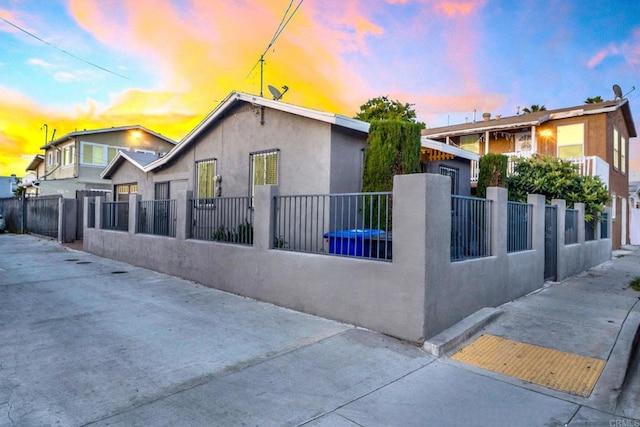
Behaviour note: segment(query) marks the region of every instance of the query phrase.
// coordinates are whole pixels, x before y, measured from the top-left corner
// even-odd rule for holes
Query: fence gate
[[[544,280],[555,280],[557,275],[557,206],[545,206],[545,249]]]
[[[83,230],[84,208],[84,198],[87,197],[103,196],[109,193],[104,191],[86,190],[76,190],[76,194],[77,206],[76,215],[77,213],[75,240],[83,240]]]

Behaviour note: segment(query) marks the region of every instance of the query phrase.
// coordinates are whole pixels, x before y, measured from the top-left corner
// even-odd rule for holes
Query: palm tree
[[[595,97],[589,97],[583,102],[586,104],[592,104],[597,103],[604,102],[604,101],[601,96],[597,96]]]
[[[546,111],[546,107],[543,105],[534,104],[530,106],[532,107],[526,107],[521,111],[526,114],[534,112]]]

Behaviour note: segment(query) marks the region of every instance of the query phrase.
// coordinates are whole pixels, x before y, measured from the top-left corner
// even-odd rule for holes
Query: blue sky
[[[612,84],[619,84],[629,97],[636,124],[640,125],[640,0],[495,1],[481,0],[305,0],[266,56],[265,84],[291,87],[283,101],[352,116],[367,99],[381,95],[415,104],[419,119],[431,127],[464,122],[485,112],[510,116],[520,108],[540,103],[550,109],[582,104],[587,97],[598,96],[613,100]],[[178,140],[233,89],[259,94],[259,68],[250,71],[267,45],[290,2],[286,0],[201,1],[137,0],[0,0],[0,17],[48,42],[44,44],[0,19],[0,175],[22,174],[29,157],[37,153],[44,140],[43,123],[61,135],[78,129],[140,124]],[[637,141],[632,140],[631,158],[640,168]]]

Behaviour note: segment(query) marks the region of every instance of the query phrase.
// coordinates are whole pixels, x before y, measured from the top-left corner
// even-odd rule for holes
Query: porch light
[[[142,134],[143,133],[139,130],[135,130],[133,131],[132,132],[132,136],[136,139],[137,139],[141,138]]]
[[[541,137],[542,136],[547,137],[547,138],[552,136],[553,134],[553,132],[549,129],[545,129],[540,132]]]

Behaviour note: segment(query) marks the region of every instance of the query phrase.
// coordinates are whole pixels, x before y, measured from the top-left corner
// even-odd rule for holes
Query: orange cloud
[[[469,15],[476,7],[476,2],[471,1],[469,2],[443,2],[437,6],[437,9],[445,14],[450,17],[458,15]]]

